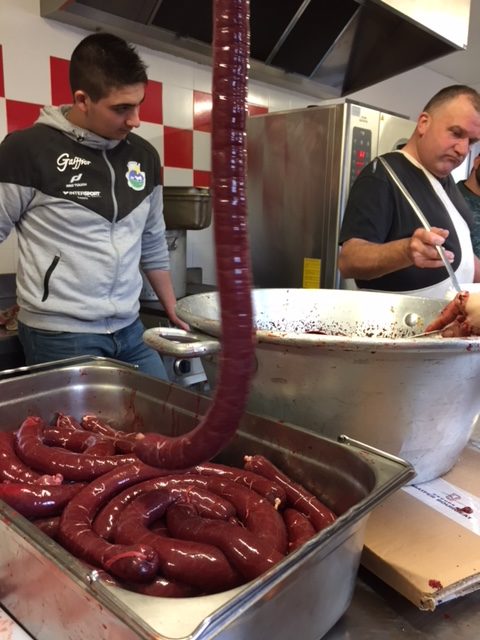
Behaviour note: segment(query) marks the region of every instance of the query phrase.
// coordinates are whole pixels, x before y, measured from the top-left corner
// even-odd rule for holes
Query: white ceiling
[[[468,84],[480,92],[480,0],[471,0],[468,43],[467,50],[453,53],[438,59],[426,65],[427,68],[452,79],[454,83]]]

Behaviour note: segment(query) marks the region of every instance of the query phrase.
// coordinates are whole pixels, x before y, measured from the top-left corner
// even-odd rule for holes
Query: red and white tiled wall
[[[210,146],[211,138],[211,73],[209,68],[138,46],[139,53],[148,66],[149,82],[145,101],[141,108],[142,123],[137,132],[151,142],[158,150],[162,161],[164,185],[210,187],[211,181]],[[0,140],[11,131],[29,126],[35,121],[42,106],[46,104],[60,105],[72,102],[68,81],[69,59],[73,48],[88,32],[42,18],[39,13],[39,0],[0,0]],[[306,106],[313,100],[307,96],[292,93],[264,84],[249,82],[248,110],[250,115]],[[211,228],[203,231],[188,232],[187,251],[187,265],[203,267],[205,282],[214,282],[214,258]],[[12,239],[0,245],[0,273],[15,271],[16,242]]]

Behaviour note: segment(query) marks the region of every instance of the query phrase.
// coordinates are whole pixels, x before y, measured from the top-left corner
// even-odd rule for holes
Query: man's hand
[[[177,313],[172,313],[170,314],[169,315],[169,319],[177,328],[182,329],[186,331],[190,331],[190,326],[179,318],[176,314]]]
[[[416,229],[410,240],[408,249],[410,257],[414,265],[419,268],[434,268],[445,267],[436,247],[443,245],[449,234],[449,230],[433,227],[428,231],[423,228]],[[445,255],[450,264],[454,259],[454,254],[450,251],[445,251]]]

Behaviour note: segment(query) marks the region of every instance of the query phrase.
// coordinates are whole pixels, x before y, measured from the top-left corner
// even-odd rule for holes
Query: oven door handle
[[[145,331],[143,335],[144,342],[149,346],[159,352],[160,354],[177,358],[191,358],[204,356],[214,354],[219,352],[221,348],[220,341],[203,333],[186,331],[181,329],[166,327],[153,327]]]

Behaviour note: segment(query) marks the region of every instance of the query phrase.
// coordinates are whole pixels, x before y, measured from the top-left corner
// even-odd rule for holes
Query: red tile
[[[162,92],[162,83],[157,81],[149,80],[147,87],[144,101],[141,106],[140,111],[140,118],[144,121],[159,124],[163,123]]]
[[[248,114],[249,116],[262,115],[268,113],[268,108],[264,106],[252,104],[248,104]]]
[[[211,171],[206,171],[194,170],[194,178],[193,182],[194,182],[193,186],[198,187],[211,187]]]
[[[58,58],[51,56],[50,59],[51,96],[51,104],[58,106],[64,104],[71,104],[73,100],[69,82],[69,61],[64,59]]]
[[[5,95],[4,83],[3,64],[2,46],[0,44],[0,97],[4,97]]]
[[[193,130],[180,129],[164,126],[164,167],[170,167],[193,169]]]
[[[11,100],[6,99],[7,130],[9,133],[15,130],[22,129],[30,126],[35,122],[39,115],[39,112],[43,105]]]
[[[193,116],[194,124],[194,130],[206,132],[211,132],[211,122],[212,100],[211,94],[194,90],[194,112]]]

